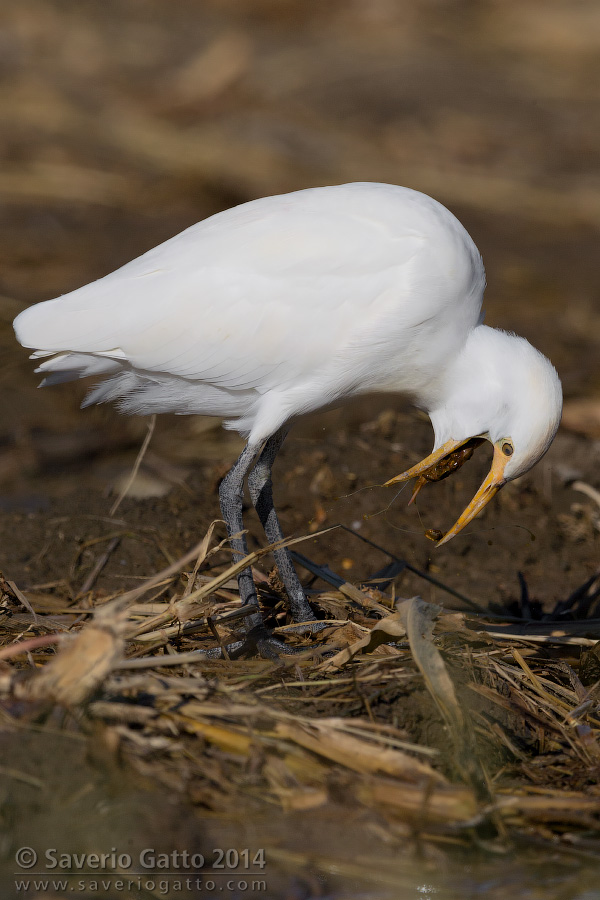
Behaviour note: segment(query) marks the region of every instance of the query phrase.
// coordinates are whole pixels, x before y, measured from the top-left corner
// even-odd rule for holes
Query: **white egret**
[[[417,489],[427,480],[439,480],[463,462],[479,439],[493,443],[492,469],[469,505],[439,543],[449,540],[475,516],[504,483],[526,472],[547,451],[559,424],[562,400],[560,381],[551,363],[524,339],[483,325],[480,313],[485,283],[483,263],[474,242],[458,220],[436,200],[413,190],[387,184],[357,183],[307,190],[255,200],[206,219],[103,278],[59,298],[29,307],[14,320],[17,338],[40,362],[45,385],[90,375],[109,376],[89,392],[84,405],[115,400],[122,412],[218,415],[247,438],[247,445],[221,485],[219,500],[235,552],[246,554],[242,517],[243,482],[249,472],[249,492],[270,543],[283,537],[272,501],[271,468],[292,418],[366,392],[400,392],[429,413],[436,437],[432,454],[389,483],[418,476]],[[286,550],[274,553],[289,597],[293,620],[317,625]],[[276,645],[263,627],[250,569],[238,578],[243,602],[254,607],[247,628],[260,652],[270,653]]]

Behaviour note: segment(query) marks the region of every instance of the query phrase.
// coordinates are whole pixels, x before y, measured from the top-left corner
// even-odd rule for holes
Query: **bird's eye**
[[[504,441],[501,448],[504,455],[507,456],[511,456],[514,451],[514,447],[510,441]]]

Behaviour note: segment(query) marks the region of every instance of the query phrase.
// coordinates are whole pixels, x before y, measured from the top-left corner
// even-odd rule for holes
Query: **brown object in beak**
[[[386,486],[415,477],[419,478],[410,502],[414,500],[422,486],[428,481],[438,481],[451,474],[463,465],[472,455],[474,449],[485,440],[480,437],[475,437],[463,442],[449,440],[443,445],[415,466],[387,482]],[[500,443],[494,445],[494,453],[491,470],[472,500],[451,529],[438,541],[437,546],[444,544],[452,538],[474,518],[505,483],[504,470],[510,457],[503,453]],[[437,535],[441,533],[431,528],[425,536],[437,541]]]
[[[411,505],[415,500],[420,490],[427,482],[438,481],[446,478],[459,469],[467,460],[471,458],[475,449],[483,443],[485,439],[476,437],[469,440],[434,463],[420,475],[417,479],[414,490],[408,505]]]

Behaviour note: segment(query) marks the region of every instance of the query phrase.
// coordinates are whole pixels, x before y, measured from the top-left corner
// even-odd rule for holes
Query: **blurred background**
[[[434,195],[461,219],[482,251],[488,274],[487,323],[520,332],[551,358],[561,373],[568,404],[565,429],[547,459],[513,494],[508,489],[472,538],[451,544],[432,561],[424,527],[450,525],[476,486],[484,467],[433,490],[416,511],[401,504],[371,520],[393,498],[380,489],[345,495],[391,477],[431,447],[428,425],[398,404],[330,414],[305,424],[285,448],[281,497],[286,529],[300,531],[342,519],[419,565],[454,579],[466,591],[512,597],[518,567],[533,579],[543,600],[564,596],[597,565],[598,503],[568,486],[575,477],[597,485],[600,427],[598,236],[600,228],[599,98],[600,90],[600,8],[594,0],[334,0],[313,4],[295,0],[127,0],[33,0],[25,4],[0,2],[0,473],[2,567],[25,584],[59,577],[82,580],[94,557],[80,553],[83,540],[111,530],[107,512],[147,430],[144,420],[126,420],[107,407],[79,412],[82,384],[39,392],[27,354],[15,344],[10,322],[20,309],[98,278],[206,215],[262,195],[354,180],[396,182]],[[173,554],[188,547],[217,512],[216,485],[241,445],[210,421],[161,418],[136,488],[138,501],[127,500],[119,512],[133,528],[154,527]],[[362,557],[363,549],[335,536],[311,551],[357,579],[386,561]],[[140,540],[114,560],[124,571],[149,574],[155,559]],[[477,567],[463,564],[469,552],[477,553]]]

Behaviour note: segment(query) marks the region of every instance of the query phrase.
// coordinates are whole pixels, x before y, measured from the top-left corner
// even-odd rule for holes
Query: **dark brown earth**
[[[136,584],[191,547],[219,515],[216,486],[243,445],[211,419],[160,418],[134,492],[111,518],[110,509],[146,434],[145,421],[124,419],[108,407],[79,411],[83,384],[38,391],[27,353],[16,345],[10,323],[19,309],[97,278],[207,215],[256,196],[352,179],[403,183],[434,195],[459,216],[481,249],[488,272],[487,322],[525,335],[557,365],[567,400],[565,423],[546,458],[530,473],[501,492],[483,517],[439,551],[424,535],[427,529],[447,530],[472,496],[490,464],[486,447],[451,478],[425,487],[414,507],[405,507],[410,493],[381,485],[431,451],[430,424],[399,400],[368,399],[300,421],[289,436],[275,469],[276,499],[285,533],[299,535],[342,523],[381,547],[376,549],[340,528],[307,540],[298,550],[356,584],[384,568],[391,553],[483,606],[511,605],[522,597],[524,579],[530,599],[546,612],[590,577],[599,566],[600,510],[591,488],[599,489],[600,442],[599,305],[597,266],[600,196],[598,177],[599,8],[592,2],[537,2],[396,4],[382,0],[313,4],[261,0],[161,3],[156,0],[97,4],[39,0],[0,9],[0,161],[0,570],[20,587],[76,597],[114,534],[121,538],[94,584],[100,597]],[[257,831],[328,833],[341,842],[332,810],[286,822],[277,815]],[[395,579],[395,592],[463,609],[465,602],[406,570]],[[415,695],[401,707],[413,739],[441,741],[435,714]],[[253,513],[249,511],[250,544],[265,544]],[[34,813],[41,833],[59,819]],[[457,895],[478,894],[475,876]],[[305,890],[285,896],[318,896],[314,885]],[[23,743],[34,762],[45,753]],[[29,819],[15,812],[15,834]],[[507,873],[493,871],[501,890]],[[524,881],[515,862],[514,882]]]
[[[389,397],[316,417],[295,427],[275,467],[276,499],[286,535],[300,535],[343,523],[357,535],[338,529],[305,541],[299,551],[352,581],[361,582],[378,572],[396,555],[486,607],[491,603],[509,605],[521,596],[520,571],[527,584],[530,597],[548,611],[585,581],[597,568],[594,501],[572,488],[575,478],[593,485],[598,450],[587,440],[561,431],[546,458],[528,475],[503,489],[487,512],[451,543],[439,549],[423,536],[427,528],[447,529],[470,499],[489,468],[490,454],[483,446],[458,473],[438,484],[426,485],[413,507],[406,506],[411,491],[382,487],[387,479],[420,459],[430,450],[431,428],[416,411],[390,408]],[[219,517],[217,486],[241,445],[238,439],[214,429],[195,437],[194,424],[166,417],[159,421],[150,452],[143,465],[140,491],[165,492],[167,496],[124,500],[114,519],[108,515],[115,498],[109,489],[128,475],[136,452],[132,435],[111,410],[80,413],[80,421],[105,419],[105,429],[55,431],[32,428],[17,447],[6,449],[5,460],[13,456],[15,467],[28,458],[28,467],[3,496],[4,511],[1,522],[3,571],[24,588],[66,579],[75,596],[112,535],[122,534],[121,543],[97,580],[97,587],[109,593],[134,583],[190,548],[205,533],[211,521]],[[426,599],[465,609],[464,604],[406,570],[395,581],[397,595],[422,594]],[[252,509],[247,514],[253,547],[265,544]],[[359,535],[380,546],[380,551],[361,541]]]
[[[301,534],[340,523],[481,603],[509,602],[520,595],[518,572],[523,572],[532,597],[549,608],[591,575],[597,563],[591,551],[594,542],[593,507],[564,483],[560,460],[568,455],[570,476],[592,477],[586,441],[569,435],[560,435],[551,453],[535,472],[505,489],[489,512],[472,524],[467,534],[438,551],[424,537],[425,527],[448,527],[482,480],[489,459],[482,453],[451,480],[424,488],[415,507],[405,508],[410,492],[381,487],[384,480],[428,452],[429,429],[414,413],[385,410],[379,418],[303,436],[300,426],[283,451],[276,467],[277,500],[286,534]],[[184,484],[172,486],[166,497],[124,501],[114,520],[108,514],[115,497],[106,495],[111,477],[128,473],[125,454],[109,462],[84,456],[75,463],[45,462],[41,473],[27,479],[28,493],[4,495],[2,569],[24,587],[67,578],[75,594],[105,545],[81,549],[85,541],[124,533],[120,546],[104,570],[97,585],[111,592],[151,573],[166,560],[163,548],[175,559],[202,537],[211,521],[219,516],[216,487],[232,458],[233,441],[222,442],[218,434],[207,435],[208,447],[222,444],[222,458],[195,464],[186,459]],[[308,540],[300,551],[356,582],[365,579],[389,562],[387,556],[341,530]],[[451,599],[407,573],[396,580],[397,593],[407,596],[424,591],[428,599],[452,604]],[[156,449],[148,466],[148,490],[166,490],[166,480],[153,472],[171,472],[172,458]],[[160,423],[155,448],[179,441],[169,421]],[[250,510],[247,518],[255,547],[265,542]],[[570,508],[579,499],[587,514],[574,515]],[[34,448],[51,439],[37,434],[32,443]],[[58,475],[59,468],[69,472],[66,484]],[[63,496],[48,494],[49,478],[53,487]],[[399,451],[390,454],[390,443]]]

